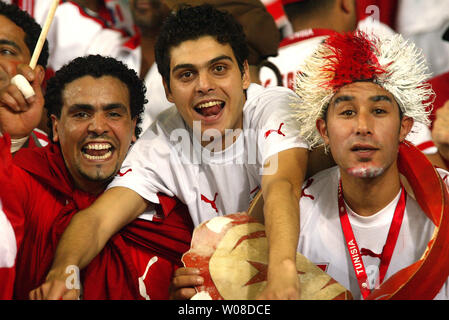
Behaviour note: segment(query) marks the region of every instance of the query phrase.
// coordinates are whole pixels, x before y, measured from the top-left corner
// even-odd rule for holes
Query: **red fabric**
[[[433,127],[433,123],[435,119],[436,115],[436,110],[443,106],[445,102],[449,100],[449,72],[445,73],[437,76],[429,80],[429,82],[432,86],[432,88],[435,92],[436,96],[433,105],[433,109],[430,117],[431,121],[431,128]]]
[[[74,214],[90,205],[97,197],[76,189],[68,173],[58,146],[51,144],[44,148],[22,149],[15,154],[13,166],[11,161],[3,161],[4,167],[12,169],[7,189],[15,191],[6,198],[7,205],[22,213],[26,213],[25,234],[17,258],[17,274],[15,286],[15,298],[27,300],[29,291],[37,287],[43,282],[52,262],[57,243]],[[182,254],[189,249],[190,238],[193,227],[186,207],[177,200],[160,195],[159,198],[162,204],[157,209],[159,214],[166,217],[161,224],[142,220],[137,220],[122,230],[109,241],[103,250],[82,273],[82,277],[85,299],[143,299],[139,292],[139,279],[144,273],[149,260],[157,254],[159,260],[151,266],[144,281],[150,299],[168,299],[168,287],[173,271],[181,264],[180,259]],[[0,174],[4,179],[6,174]]]
[[[15,197],[16,190],[12,188],[8,188],[8,182],[13,176],[11,169],[11,165],[12,157],[10,151],[10,142],[9,137],[6,133],[4,138],[0,138],[0,186],[0,197],[2,200],[2,208],[7,218],[13,227],[17,243],[17,247],[22,240],[24,232],[24,214],[17,202],[11,203],[5,200],[11,197]],[[16,266],[9,268],[0,268],[0,299],[12,299],[13,295],[14,280],[16,271]]]
[[[367,299],[388,299],[409,300],[418,298],[422,300],[432,299],[436,296],[449,276],[449,270],[447,266],[449,262],[449,194],[445,184],[428,159],[414,146],[410,142],[400,143],[398,162],[399,171],[407,178],[419,205],[424,212],[433,222],[438,229],[428,244],[428,249],[423,257],[418,261],[394,274],[377,289],[373,291]]]
[[[15,267],[11,267],[13,268],[0,268],[0,281],[1,285],[0,290],[0,300],[11,300],[13,297],[14,280],[15,276]]]

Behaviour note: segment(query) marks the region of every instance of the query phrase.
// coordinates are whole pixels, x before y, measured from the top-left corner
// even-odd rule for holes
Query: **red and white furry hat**
[[[306,59],[296,79],[295,90],[301,99],[296,103],[292,104],[294,111],[294,116],[299,123],[300,134],[309,144],[310,148],[323,145],[323,141],[316,128],[316,120],[323,116],[325,110],[334,94],[343,86],[356,81],[372,81],[391,93],[395,98],[404,115],[411,117],[416,121],[428,124],[429,107],[432,103],[434,94],[429,84],[424,84],[430,75],[422,52],[412,43],[403,39],[401,35],[390,36],[382,39],[376,36],[357,31],[352,33],[336,34],[329,37],[317,49],[312,56]]]

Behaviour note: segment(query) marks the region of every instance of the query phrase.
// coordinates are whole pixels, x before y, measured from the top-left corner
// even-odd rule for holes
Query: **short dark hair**
[[[0,15],[4,16],[13,22],[24,31],[26,35],[24,40],[30,52],[31,56],[39,38],[41,31],[41,27],[27,12],[23,11],[15,5],[5,3],[0,1]],[[45,40],[44,45],[41,52],[39,57],[37,63],[43,67],[46,68],[49,56],[48,42],[49,41]]]
[[[197,6],[182,5],[178,10],[167,17],[159,34],[157,42],[155,46],[155,57],[159,72],[162,76],[169,86],[170,80],[170,49],[188,40],[195,40],[204,36],[213,36],[220,44],[230,44],[237,61],[240,70],[243,75],[244,66],[244,62],[248,59],[249,51],[245,35],[242,27],[230,13],[221,11],[208,4]]]
[[[99,78],[103,76],[111,76],[116,78],[123,82],[128,88],[130,100],[130,108],[132,120],[137,118],[135,132],[137,138],[141,134],[141,129],[139,125],[142,121],[142,114],[144,110],[144,106],[147,101],[145,97],[146,88],[145,85],[134,70],[130,69],[123,63],[111,57],[106,57],[99,55],[90,55],[83,57],[78,57],[67,64],[57,71],[53,77],[48,80],[45,96],[45,107],[47,110],[49,128],[51,128],[51,115],[55,115],[59,119],[61,115],[62,105],[63,107],[62,94],[65,86],[75,80],[84,76],[91,76],[95,78]],[[53,138],[52,130],[49,131],[50,142]]]

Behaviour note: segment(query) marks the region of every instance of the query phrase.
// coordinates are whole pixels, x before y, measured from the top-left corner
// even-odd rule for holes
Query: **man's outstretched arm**
[[[57,248],[52,266],[48,274],[44,284],[30,292],[30,299],[65,299],[76,298],[73,290],[69,290],[66,285],[66,280],[69,275],[66,270],[71,270],[69,266],[75,266],[81,269],[87,266],[90,262],[103,248],[109,239],[117,232],[144,212],[147,207],[147,201],[131,189],[120,187],[114,187],[104,192],[90,207],[75,214],[66,230],[63,234]]]
[[[277,170],[262,177],[262,189],[264,200],[264,218],[269,247],[269,260],[267,282],[267,286],[258,298],[263,299],[298,299],[300,290],[296,267],[296,254],[299,235],[299,201],[302,183],[303,183],[307,168],[308,150],[304,148],[293,148],[281,152],[267,159],[265,171],[273,169],[273,165],[277,161]]]

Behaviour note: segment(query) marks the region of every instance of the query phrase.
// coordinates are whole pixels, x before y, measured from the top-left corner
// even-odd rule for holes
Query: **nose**
[[[363,112],[363,111],[358,114],[357,119],[357,123],[356,134],[359,135],[365,136],[367,135],[371,135],[373,131],[372,125],[373,125],[370,114],[367,112]]]
[[[206,94],[209,92],[214,90],[214,82],[212,76],[206,71],[202,71],[204,72],[199,72],[197,80],[197,92],[204,94]]]
[[[88,131],[94,133],[98,136],[99,136],[107,132],[108,132],[109,128],[108,122],[106,117],[102,114],[98,114],[93,115],[90,122],[89,123],[88,127]]]

